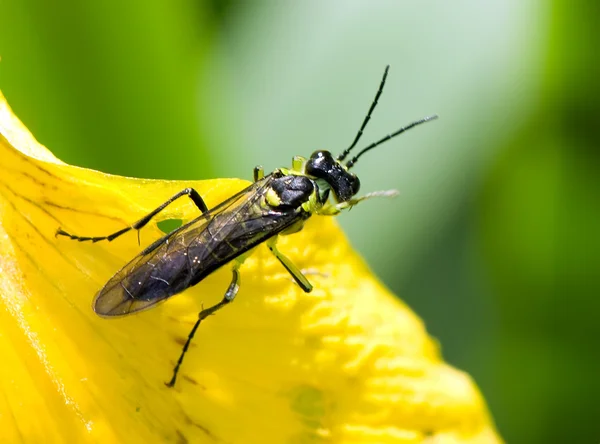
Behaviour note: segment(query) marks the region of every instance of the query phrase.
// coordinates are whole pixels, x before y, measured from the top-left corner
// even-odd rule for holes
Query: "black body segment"
[[[150,246],[113,276],[97,295],[94,302],[94,310],[101,316],[120,316],[146,309],[196,284],[220,267],[297,222],[310,216],[300,208],[288,206],[274,208],[265,203],[265,192],[274,180],[273,176],[267,176],[201,216],[175,230]]]
[[[285,208],[295,208],[308,201],[311,195],[315,190],[315,186],[314,181],[305,176],[285,176],[272,179],[271,187],[281,200],[277,207],[282,209]]]
[[[340,203],[348,200],[358,193],[360,186],[360,182],[357,176],[352,173],[333,157],[329,151],[321,150],[313,153],[307,162],[305,170],[307,174],[326,181],[329,185]]]

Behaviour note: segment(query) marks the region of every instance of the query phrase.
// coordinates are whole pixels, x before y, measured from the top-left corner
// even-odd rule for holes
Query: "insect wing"
[[[176,285],[170,285],[170,281],[182,274],[186,266],[186,258],[177,249],[169,251],[170,242],[180,243],[204,229],[207,223],[206,219],[199,221],[195,220],[182,231],[177,230],[162,238],[135,258],[114,275],[99,292],[94,299],[93,306],[96,313],[102,316],[120,316],[146,309],[162,301],[179,292]]]
[[[258,210],[256,203],[262,197],[270,182],[270,177],[266,177],[218,205],[206,215],[201,216],[160,239],[142,252],[112,277],[96,296],[93,304],[95,312],[102,316],[121,316],[147,309],[197,283],[214,270],[280,231],[295,220],[294,215],[270,215]]]

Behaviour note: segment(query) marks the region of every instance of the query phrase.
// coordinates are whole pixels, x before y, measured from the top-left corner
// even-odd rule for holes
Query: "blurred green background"
[[[392,65],[386,90],[360,145],[366,144],[415,119],[436,112],[441,119],[414,130],[362,158],[356,168],[365,191],[398,188],[402,196],[392,201],[372,201],[339,218],[356,248],[360,250],[376,273],[425,320],[430,332],[441,341],[446,360],[473,375],[487,399],[501,434],[510,443],[598,443],[600,439],[599,255],[600,197],[599,170],[600,76],[598,58],[600,3],[581,0],[479,2],[475,1],[253,1],[129,0],[81,1],[3,0],[0,4],[0,86],[14,110],[40,141],[66,162],[118,174],[143,177],[188,179],[239,177],[250,179],[254,165],[261,162],[267,170],[288,165],[292,156],[323,148],[339,152],[350,143],[373,97],[385,65]]]

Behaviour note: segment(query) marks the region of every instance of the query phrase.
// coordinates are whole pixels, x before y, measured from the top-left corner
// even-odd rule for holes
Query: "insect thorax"
[[[315,195],[318,189],[316,183],[309,177],[302,175],[286,174],[280,171],[274,171],[274,176],[265,197],[267,204],[278,209],[296,209],[301,207],[306,203],[310,201],[311,197]]]

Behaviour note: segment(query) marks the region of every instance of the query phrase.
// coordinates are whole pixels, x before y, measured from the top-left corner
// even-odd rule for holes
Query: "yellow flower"
[[[315,289],[306,295],[262,245],[241,267],[242,285],[236,301],[202,323],[183,364],[176,387],[164,386],[201,307],[219,302],[231,278],[226,266],[193,288],[149,311],[116,319],[101,319],[91,309],[91,300],[104,283],[141,249],[134,232],[110,242],[82,243],[55,236],[57,228],[84,235],[104,235],[127,226],[186,186],[195,187],[211,208],[247,184],[239,180],[214,180],[186,182],[132,179],[66,165],[37,142],[12,113],[0,93],[0,391],[0,434],[2,442],[135,443],[166,442],[237,443],[500,443],[482,397],[468,376],[442,362],[436,343],[426,333],[422,321],[378,282],[349,244],[332,218],[313,217],[302,232],[282,238],[280,248],[301,268],[316,271],[310,277]],[[188,219],[199,214],[192,204],[184,200],[168,208],[159,219]],[[153,221],[140,232],[142,247],[163,234]]]

